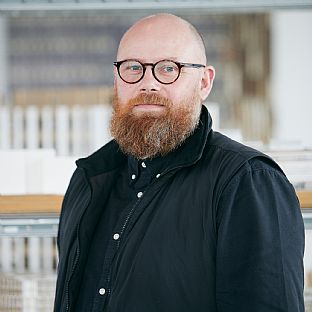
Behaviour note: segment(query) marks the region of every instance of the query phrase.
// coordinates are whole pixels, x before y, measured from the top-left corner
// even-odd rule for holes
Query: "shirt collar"
[[[128,155],[128,173],[129,181],[133,182],[140,176],[143,171],[152,177],[157,177],[174,167],[180,167],[189,163],[190,164],[194,163],[201,156],[203,148],[205,145],[208,133],[211,128],[211,118],[206,108],[203,105],[199,123],[193,134],[188,137],[180,146],[171,152],[164,156],[159,156],[154,158],[142,160],[138,160],[132,156]]]

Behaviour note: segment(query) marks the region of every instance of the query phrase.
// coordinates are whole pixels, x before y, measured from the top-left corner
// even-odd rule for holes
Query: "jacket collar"
[[[203,104],[202,108],[199,125],[191,136],[188,137],[182,145],[172,152],[164,157],[163,160],[170,159],[170,161],[165,161],[165,166],[162,171],[164,173],[173,169],[191,165],[198,161],[201,157],[206,144],[207,138],[212,126],[212,119],[207,109]],[[126,164],[128,160],[127,156],[121,151],[116,141],[112,140],[97,151],[88,157],[79,159],[76,162],[78,168],[83,168],[89,177],[112,171]]]

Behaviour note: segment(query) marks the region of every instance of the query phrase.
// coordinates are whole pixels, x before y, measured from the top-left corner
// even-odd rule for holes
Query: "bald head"
[[[140,20],[130,27],[121,39],[117,55],[117,59],[120,60],[127,58],[138,58],[140,53],[156,57],[157,53],[160,48],[163,53],[162,59],[166,59],[166,52],[170,59],[175,58],[175,53],[178,61],[187,62],[195,62],[203,64],[206,64],[206,56],[204,43],[200,35],[193,25],[181,18],[171,14],[158,14],[146,17]],[[185,59],[181,59],[181,57],[185,57]]]

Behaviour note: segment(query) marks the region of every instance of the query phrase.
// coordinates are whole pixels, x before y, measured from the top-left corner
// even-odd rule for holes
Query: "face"
[[[141,159],[166,154],[179,145],[195,128],[199,119],[201,103],[209,94],[212,84],[214,73],[213,68],[208,66],[204,68],[182,68],[179,78],[171,84],[163,84],[155,79],[148,65],[143,79],[133,85],[122,81],[115,68],[115,90],[114,113],[111,126],[112,134],[125,152]],[[188,26],[176,17],[170,16],[157,16],[140,21],[126,33],[122,40],[118,51],[117,60],[134,59],[138,60],[142,63],[155,63],[161,60],[171,60],[179,62],[205,64],[205,58]]]
[[[126,34],[121,42],[118,52],[117,60],[136,59],[144,63],[155,63],[161,60],[173,60],[179,62],[183,62],[205,64],[205,57],[201,55],[199,48],[194,36],[186,25],[179,20],[165,16],[143,21],[133,28]],[[212,67],[200,68],[182,68],[180,76],[177,81],[168,85],[158,82],[152,75],[151,67],[149,65],[142,80],[135,84],[129,84],[120,79],[115,67],[115,87],[120,105],[126,105],[128,101],[141,94],[147,93],[156,94],[172,101],[174,107],[179,106],[184,100],[189,98],[196,92],[200,100],[198,103],[189,103],[189,105],[200,107],[202,101],[206,99],[211,89],[214,72]],[[143,113],[158,114],[164,110],[161,106],[153,105],[138,105],[133,109],[133,113],[139,114]]]

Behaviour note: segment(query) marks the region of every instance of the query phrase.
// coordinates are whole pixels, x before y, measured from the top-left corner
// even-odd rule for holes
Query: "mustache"
[[[172,101],[165,97],[156,94],[142,93],[144,94],[139,94],[139,95],[129,100],[128,105],[128,107],[133,107],[137,105],[161,105],[166,107],[170,107],[173,105]]]

